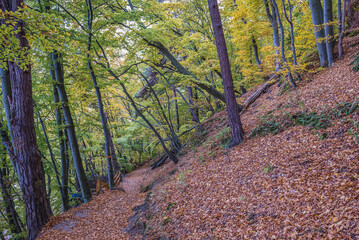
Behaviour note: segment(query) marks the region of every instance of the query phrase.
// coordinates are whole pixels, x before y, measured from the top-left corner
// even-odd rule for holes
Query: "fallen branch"
[[[277,81],[276,76],[277,78],[277,74],[273,74],[267,82],[261,87],[252,95],[244,102],[242,111],[239,113],[241,114],[253,103],[258,99],[260,95],[264,92],[270,87],[276,83]]]

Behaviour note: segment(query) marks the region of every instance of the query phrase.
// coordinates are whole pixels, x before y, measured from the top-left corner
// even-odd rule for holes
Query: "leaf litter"
[[[221,129],[228,128],[227,114],[223,111],[216,114],[203,125],[202,131],[206,131],[205,137],[198,132],[194,135],[203,137],[200,144],[184,148],[178,166],[168,163],[153,172],[148,166],[137,170],[126,177],[122,185],[126,192],[108,191],[98,196],[89,203],[52,218],[38,239],[243,239],[359,239],[359,145],[348,131],[353,128],[351,121],[359,121],[358,111],[345,118],[333,119],[330,128],[315,131],[305,126],[293,126],[275,135],[270,134],[263,137],[246,138],[244,143],[229,150],[220,147],[218,133]],[[295,113],[300,110],[320,112],[328,108],[333,108],[342,102],[353,102],[359,97],[359,74],[352,71],[349,65],[351,60],[350,55],[359,50],[358,46],[348,50],[344,59],[338,61],[330,68],[311,76],[310,81],[304,80],[300,83],[297,90],[280,95],[281,89],[275,85],[259,98],[241,117],[246,136],[259,124],[260,117],[271,111],[275,114]],[[143,224],[143,228],[139,235],[131,235],[123,231],[129,224],[128,219],[135,213],[131,210],[136,206],[143,204],[145,200],[150,205],[135,222]],[[152,189],[152,194],[140,193],[141,188],[158,179],[163,180]],[[325,133],[326,138],[322,139],[317,136]],[[254,90],[244,95],[245,100]],[[78,216],[77,212],[87,213]]]

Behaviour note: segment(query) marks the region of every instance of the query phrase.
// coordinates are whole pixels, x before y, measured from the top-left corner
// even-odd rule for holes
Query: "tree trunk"
[[[14,139],[11,125],[10,120],[10,116],[11,118],[9,99],[11,99],[12,98],[11,91],[10,76],[9,71],[2,68],[0,68],[0,75],[2,88],[3,102],[5,113],[8,131],[10,136],[10,142],[9,142],[12,146],[12,151],[13,157],[10,156],[10,160],[14,169],[18,179],[20,178],[19,173],[18,167],[16,163],[14,158],[16,155],[16,151],[14,148]]]
[[[4,204],[7,217],[11,230],[12,233],[21,233],[22,231],[21,223],[20,223],[18,215],[16,211],[15,202],[14,204],[13,198],[10,193],[10,188],[9,183],[5,182],[8,177],[6,162],[4,156],[2,160],[0,163],[0,184],[1,194]],[[2,144],[5,146],[10,143],[9,142],[9,141],[7,133],[3,130],[3,126],[1,122],[0,123],[0,132],[2,140]]]
[[[221,70],[223,78],[223,84],[225,92],[225,96],[227,107],[227,111],[232,134],[232,139],[230,143],[230,147],[239,144],[243,142],[244,134],[241,123],[239,113],[235,96],[232,76],[225,39],[221,20],[218,5],[217,0],[208,0],[208,3],[215,39]]]
[[[187,86],[188,97],[188,101],[190,105],[191,114],[192,120],[193,121],[197,123],[199,123],[199,121],[194,108],[193,95],[192,87]]]
[[[285,54],[284,43],[284,30],[281,19],[279,14],[279,10],[275,0],[272,0],[272,2],[274,7],[275,15],[276,13],[278,23],[280,28],[281,36],[281,54],[282,60],[285,65],[286,69],[287,67],[288,77],[291,84],[294,89],[296,88],[296,84],[292,76],[289,66],[287,66],[287,62]]]
[[[268,0],[264,0],[266,12],[268,18],[271,23],[272,28],[273,32],[273,40],[276,54],[279,55],[278,49],[280,48],[280,44],[278,28],[277,16],[276,15],[273,6],[272,9],[272,13],[271,13],[269,5]],[[278,56],[276,59],[276,66],[275,71],[278,71],[280,67],[280,62]]]
[[[341,8],[342,1],[340,0],[338,0],[338,30],[339,36],[341,35],[342,31],[342,23],[341,25],[342,19],[342,6]]]
[[[254,54],[255,60],[258,67],[260,71],[262,71],[261,66],[262,63],[261,62],[259,56],[257,41],[255,39],[253,34],[252,36],[252,43]]]
[[[341,32],[339,36],[338,48],[339,54],[339,58],[342,59],[343,55],[343,40],[345,28],[346,9],[346,0],[343,0],[342,6],[341,25]]]
[[[320,66],[324,68],[327,64],[327,53],[325,41],[324,43],[323,40],[325,36],[323,28],[323,23],[324,19],[322,6],[320,0],[309,0],[309,3],[311,11],[312,20],[314,27],[314,32],[316,40],[317,48],[320,60]]]
[[[283,0],[282,1],[283,8],[287,22],[290,24],[291,42],[292,51],[293,57],[293,63],[296,67],[297,63],[296,50],[295,46],[295,42],[294,29],[292,15],[292,8],[290,0],[288,0],[289,16],[288,18],[288,15],[286,11],[285,5],[285,1]]]
[[[333,17],[332,0],[324,0],[324,16],[325,32],[326,42],[326,46],[328,61],[328,66],[330,66],[334,63],[333,44],[334,37],[333,28]]]
[[[69,144],[72,152],[72,156],[79,183],[85,202],[89,202],[91,198],[92,194],[89,187],[87,178],[84,170],[82,161],[79,149],[79,147],[76,135],[73,121],[65,88],[64,83],[64,79],[62,67],[58,53],[55,52],[51,54],[54,66],[55,74],[57,82],[56,86],[62,106],[64,118],[66,123],[67,133]]]
[[[42,166],[41,157],[37,146],[34,122],[34,117],[32,95],[31,65],[27,65],[25,70],[21,68],[14,62],[8,62],[10,77],[10,83],[12,87],[12,98],[10,102],[10,106],[11,116],[10,121],[14,138],[14,147],[17,151],[16,156],[20,177],[19,182],[24,198],[24,202],[26,213],[28,236],[30,240],[35,239],[38,234],[49,219],[50,213],[46,201],[46,188],[43,183],[45,178]],[[16,31],[16,36],[22,49],[29,47],[26,37],[25,28],[25,22],[20,19],[14,27],[14,31]],[[23,6],[23,0],[13,0],[8,2],[0,1],[0,8],[4,11],[16,11]]]
[[[177,98],[176,91],[174,88],[173,91],[175,99],[175,104],[176,120],[176,125],[177,133],[179,132],[180,126],[179,111]]]

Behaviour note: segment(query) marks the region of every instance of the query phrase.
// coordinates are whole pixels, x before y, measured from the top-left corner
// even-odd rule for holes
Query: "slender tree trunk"
[[[5,182],[8,177],[8,173],[6,165],[5,157],[4,156],[2,160],[0,163],[0,184],[1,194],[4,204],[7,217],[10,227],[11,232],[15,234],[23,232],[22,231],[22,229],[16,209],[14,201],[12,195],[11,197],[11,192],[10,188],[9,183]],[[0,133],[2,137],[2,141],[3,145],[9,144],[9,140],[7,134],[3,129],[2,131],[3,127],[2,123],[0,122]]]
[[[338,48],[339,54],[339,58],[342,59],[343,55],[343,40],[345,28],[346,9],[346,0],[343,0],[342,6],[341,23],[341,32],[339,36]]]
[[[251,38],[252,42],[253,50],[256,63],[260,71],[262,71],[261,64],[262,64],[260,59],[259,56],[258,47],[256,39],[255,40],[254,35],[252,35],[252,40]]]
[[[244,134],[242,126],[235,96],[232,75],[228,55],[222,24],[218,6],[217,0],[208,0],[208,4],[212,23],[219,60],[222,74],[223,78],[223,84],[224,88],[227,107],[227,111],[232,134],[232,139],[229,147],[234,146],[243,142]]]
[[[5,113],[8,131],[10,136],[10,142],[9,142],[12,146],[12,153],[14,156],[9,158],[11,159],[10,160],[17,176],[19,180],[20,179],[18,166],[15,161],[14,157],[16,156],[16,150],[14,147],[14,138],[10,121],[10,116],[11,118],[9,99],[13,98],[12,97],[9,71],[2,68],[0,68],[0,75],[2,88],[3,102]]]
[[[173,91],[175,99],[175,105],[176,119],[176,123],[177,127],[176,125],[177,133],[178,133],[180,128],[180,124],[179,111],[177,97],[176,91],[174,88]]]
[[[285,7],[285,1],[283,0],[282,1],[283,8],[285,15],[285,17],[287,21],[290,25],[291,40],[291,44],[293,57],[293,63],[296,67],[297,63],[296,50],[295,46],[295,42],[294,29],[292,15],[292,8],[290,0],[287,1],[288,2],[289,14],[289,18]]]
[[[325,33],[323,27],[323,23],[324,19],[322,6],[320,0],[309,0],[309,3],[311,11],[312,20],[314,27],[314,32],[316,40],[317,47],[320,60],[320,66],[324,68],[327,64],[327,56],[326,43],[321,40],[325,38]]]
[[[338,0],[338,30],[339,36],[341,35],[342,31],[342,23],[341,25],[342,19],[342,1],[340,0]]]
[[[193,94],[192,87],[187,86],[188,97],[188,101],[190,105],[192,121],[197,122],[195,123],[199,123],[198,117],[197,116],[195,112],[193,98]]]
[[[291,84],[294,89],[296,88],[296,84],[292,76],[289,66],[287,66],[287,62],[285,54],[284,43],[284,30],[281,19],[279,14],[279,10],[275,0],[272,0],[272,2],[274,7],[275,15],[276,13],[278,23],[280,28],[281,36],[281,54],[282,60],[285,65],[286,69],[287,67],[287,72],[289,80]]]
[[[46,202],[46,188],[43,182],[45,177],[42,167],[41,157],[37,146],[34,122],[34,117],[32,95],[31,65],[27,65],[25,70],[13,62],[8,62],[10,77],[10,83],[12,87],[12,97],[10,100],[10,106],[11,116],[10,121],[14,138],[14,147],[17,151],[16,156],[20,176],[19,182],[24,198],[24,202],[26,213],[28,236],[30,240],[35,239],[38,234],[49,219],[50,212]],[[25,28],[25,22],[20,19],[14,27],[19,44],[22,49],[29,47],[26,37]],[[4,11],[16,11],[23,6],[23,0],[12,0],[10,1],[0,1],[0,8]]]
[[[54,66],[52,60],[50,59],[51,64],[50,71],[50,75],[52,79],[53,83],[53,88],[55,108],[55,114],[57,127],[57,131],[59,142],[59,146],[61,162],[61,186],[60,191],[63,205],[62,206],[62,211],[65,212],[70,209],[68,190],[68,172],[69,168],[68,163],[68,158],[66,158],[65,145],[65,137],[63,129],[62,130],[63,117],[61,113],[61,105],[58,92],[56,86],[55,82],[56,82],[55,72],[53,66]]]
[[[273,41],[275,49],[276,54],[279,55],[279,53],[278,49],[280,48],[280,44],[278,26],[277,17],[275,13],[273,6],[272,9],[272,14],[271,12],[268,0],[264,0],[265,7],[267,16],[271,24],[273,32]],[[276,66],[275,71],[278,71],[280,67],[280,62],[278,57],[277,55],[276,62]]]
[[[57,82],[56,87],[59,94],[59,97],[61,101],[63,111],[63,115],[67,126],[67,134],[70,147],[72,152],[72,156],[79,183],[82,192],[84,197],[85,202],[89,202],[91,198],[92,194],[89,187],[87,178],[84,170],[77,139],[75,131],[73,119],[71,113],[67,96],[64,84],[64,79],[62,67],[58,53],[55,52],[51,54],[54,66],[55,74]]]
[[[334,59],[333,48],[334,42],[333,23],[333,17],[332,0],[324,0],[324,16],[325,32],[326,42],[326,46],[328,61],[328,66],[330,66],[334,63]]]
[[[87,7],[88,13],[88,29],[89,33],[88,34],[87,57],[87,63],[93,83],[95,88],[97,99],[101,121],[103,129],[105,144],[106,159],[108,172],[108,183],[111,191],[115,186],[114,181],[114,176],[112,162],[112,156],[110,146],[110,140],[111,136],[109,133],[107,121],[104,111],[104,108],[100,89],[97,82],[97,78],[94,71],[90,54],[91,50],[92,38],[92,29],[93,13],[91,0],[86,0]]]

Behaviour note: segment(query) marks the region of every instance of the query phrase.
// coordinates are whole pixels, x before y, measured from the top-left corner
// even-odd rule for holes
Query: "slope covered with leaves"
[[[47,226],[39,239],[143,239],[233,239],[359,239],[359,146],[351,132],[356,133],[352,122],[359,121],[359,112],[357,108],[346,113],[344,106],[355,106],[359,93],[359,74],[352,71],[349,65],[351,61],[350,55],[359,50],[357,46],[346,53],[346,58],[337,62],[331,67],[303,81],[295,91],[282,93],[282,88],[275,85],[259,98],[242,116],[246,137],[257,127],[269,122],[282,124],[275,133],[265,134],[270,130],[263,128],[259,137],[247,137],[244,143],[227,151],[223,147],[228,140],[228,125],[225,112],[217,113],[199,129],[181,153],[180,162],[176,167],[168,163],[154,173],[149,170],[139,169],[126,178],[123,184],[136,180],[137,191],[128,190],[125,186],[126,193],[114,191],[105,193],[89,203],[56,217]],[[306,116],[314,111],[319,118],[318,123],[326,123],[324,128],[308,124],[298,124],[297,119],[300,112]],[[138,211],[131,229],[127,220],[133,213],[131,208],[144,202],[148,205],[142,211]],[[148,186],[157,181],[150,194],[136,193],[142,188]],[[72,224],[71,230],[64,228],[64,224]],[[243,98],[248,98],[252,92],[248,92]],[[288,120],[290,124],[285,124],[282,120]],[[79,212],[87,214],[79,217]],[[133,230],[124,232],[125,228]]]

